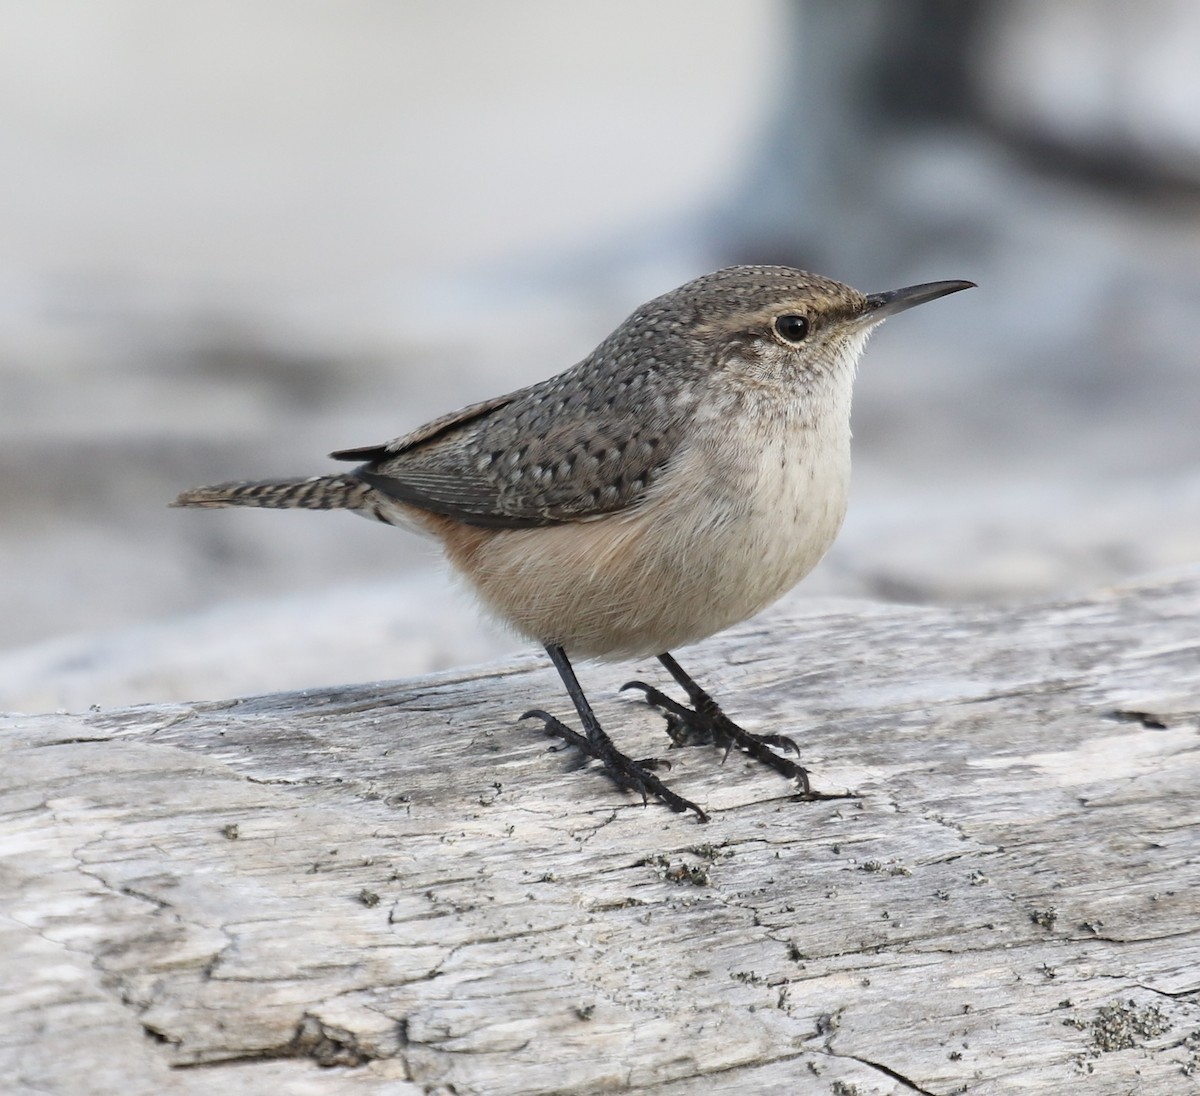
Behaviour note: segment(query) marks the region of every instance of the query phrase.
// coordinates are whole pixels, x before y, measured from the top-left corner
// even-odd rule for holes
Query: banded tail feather
[[[232,482],[196,488],[182,492],[171,505],[177,507],[213,508],[230,507],[293,508],[321,510],[342,509],[373,511],[372,488],[352,475],[330,475],[299,479]]]

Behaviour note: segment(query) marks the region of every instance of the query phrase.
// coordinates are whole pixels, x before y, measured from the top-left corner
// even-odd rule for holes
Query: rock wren
[[[776,750],[799,751],[790,738],[749,733],[731,721],[668,653],[751,617],[788,591],[816,565],[834,540],[845,514],[850,467],[850,408],[856,365],[871,330],[889,315],[967,288],[971,281],[941,281],[867,296],[831,279],[784,267],[740,265],[698,278],[641,306],[583,361],[557,376],[444,416],[392,442],[331,454],[359,466],[347,473],[292,480],[230,483],[185,491],[175,506],[345,509],[434,536],[489,611],[520,633],[544,645],[579,715],[582,734],[540,709],[525,714],[599,762],[616,785],[708,820],[702,808],[670,791],[652,771],[654,762],[638,762],[620,752],[599,724],[567,656],[610,659],[656,656],[686,694],[690,707],[641,682],[630,682],[667,717],[669,733],[677,745],[708,743],[743,750],[809,790],[807,772]]]

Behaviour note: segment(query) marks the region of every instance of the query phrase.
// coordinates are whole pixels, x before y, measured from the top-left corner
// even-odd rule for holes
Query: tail
[[[226,507],[294,508],[322,510],[338,509],[373,510],[371,487],[351,475],[330,475],[301,479],[248,482],[234,482],[196,488],[181,493],[171,505],[177,507],[219,508]]]

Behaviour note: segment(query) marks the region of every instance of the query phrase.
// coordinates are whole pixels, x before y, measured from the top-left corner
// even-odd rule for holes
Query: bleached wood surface
[[[669,783],[713,812],[711,825],[636,802],[548,750],[536,724],[513,722],[530,705],[570,710],[548,665],[532,658],[434,678],[246,700],[0,719],[0,1090],[9,1093],[235,1094],[652,1092],[827,1093],[1193,1092],[1200,1066],[1200,569],[1071,602],[1006,609],[927,609],[863,603],[787,607],[686,653],[683,661],[747,726],[795,734],[824,801],[796,802],[776,775],[706,749],[673,750]],[[632,676],[664,676],[651,666],[583,667],[583,680],[609,729],[635,756],[663,752],[662,719],[616,687]]]

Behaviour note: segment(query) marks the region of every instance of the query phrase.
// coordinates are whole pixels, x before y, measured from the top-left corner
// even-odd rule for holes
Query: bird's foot
[[[726,758],[734,746],[788,778],[798,782],[803,796],[810,797],[812,793],[807,769],[774,751],[783,750],[799,755],[799,748],[791,737],[773,734],[758,735],[747,731],[728,718],[713,699],[697,687],[691,699],[696,707],[687,707],[656,688],[640,681],[630,681],[621,690],[636,689],[643,691],[648,703],[662,712],[666,718],[668,734],[675,746],[714,745],[724,749]]]
[[[618,750],[610,738],[602,730],[594,735],[581,734],[544,710],[531,710],[522,715],[522,719],[536,718],[542,720],[549,735],[563,739],[566,743],[599,762],[605,775],[619,787],[641,795],[644,803],[652,796],[679,813],[693,811],[701,822],[709,822],[709,816],[697,805],[671,791],[651,770],[657,768],[670,768],[670,762],[655,758],[635,760]]]

